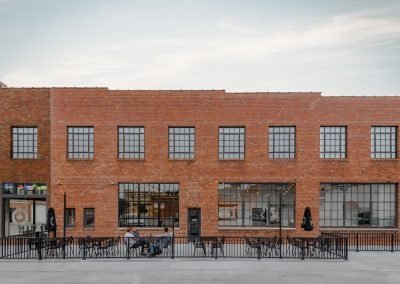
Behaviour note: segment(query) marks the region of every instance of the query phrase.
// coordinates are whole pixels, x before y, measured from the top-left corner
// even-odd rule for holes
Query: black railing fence
[[[322,236],[327,237],[343,237],[348,239],[348,247],[349,251],[357,251],[355,252],[364,251],[392,251],[390,252],[400,251],[400,234],[397,232],[332,232],[328,233],[322,233]]]
[[[124,258],[128,259],[153,257],[158,258],[246,258],[255,258],[259,259],[268,258],[323,259],[348,259],[348,238],[332,236],[320,236],[322,237],[309,238],[247,237],[206,237],[190,238],[186,237],[164,238],[147,237],[138,239],[118,237],[54,238],[37,237],[29,238],[6,238],[0,239],[0,258],[5,259],[71,259],[78,258],[82,259],[101,258]]]

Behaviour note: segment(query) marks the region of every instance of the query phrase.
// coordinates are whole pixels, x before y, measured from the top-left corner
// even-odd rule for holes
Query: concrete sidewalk
[[[75,260],[53,261],[47,260],[41,261],[5,260],[0,262],[0,283],[52,283],[127,283],[131,284],[142,283],[191,283],[277,283],[281,284],[288,283],[339,283],[343,284],[348,283],[400,283],[400,253],[379,252],[373,253],[359,252],[361,253],[350,253],[350,261],[306,260],[287,260],[271,259],[255,260],[251,259],[237,260],[220,259],[216,260],[153,259],[139,260]]]

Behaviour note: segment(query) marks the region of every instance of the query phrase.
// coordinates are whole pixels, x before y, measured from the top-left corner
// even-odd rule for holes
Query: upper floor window
[[[195,127],[169,127],[169,159],[194,159],[195,134]]]
[[[295,158],[295,127],[286,127],[274,126],[269,128],[269,158],[273,159],[276,158]]]
[[[397,127],[393,126],[371,126],[371,158],[384,159],[386,158],[393,159],[397,157]]]
[[[68,158],[75,159],[73,158],[84,159],[93,159],[94,155],[94,131],[93,127],[68,127]]]
[[[346,126],[320,126],[320,158],[346,158]]]
[[[37,127],[12,127],[12,159],[37,159]]]
[[[144,127],[118,127],[118,157],[121,159],[144,159]]]
[[[87,228],[93,228],[94,226],[95,221],[94,208],[84,208],[84,227]]]
[[[244,159],[245,155],[245,127],[219,127],[219,159]]]
[[[75,227],[75,208],[66,208],[66,226],[69,227]]]

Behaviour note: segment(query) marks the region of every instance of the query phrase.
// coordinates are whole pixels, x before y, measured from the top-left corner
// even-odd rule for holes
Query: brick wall
[[[193,207],[202,209],[202,234],[231,236],[254,235],[277,235],[278,229],[218,229],[218,182],[250,182],[254,183],[291,182],[296,183],[296,228],[283,230],[283,235],[319,235],[319,184],[333,182],[399,182],[399,159],[380,161],[370,159],[370,125],[400,125],[400,97],[321,97],[319,93],[226,93],[222,91],[117,91],[100,88],[52,88],[50,101],[51,117],[51,206],[55,207],[57,217],[62,217],[63,193],[67,192],[67,207],[76,207],[76,227],[68,230],[67,235],[108,235],[123,234],[126,230],[118,227],[118,182],[180,182],[180,228],[176,231],[180,235],[187,235],[187,210]],[[218,126],[246,126],[246,159],[239,161],[218,161]],[[117,159],[117,126],[145,126],[145,161],[125,161]],[[321,125],[347,125],[347,158],[342,160],[319,159],[319,129]],[[168,126],[196,126],[196,136],[195,161],[168,160]],[[296,160],[268,159],[268,126],[296,125]],[[66,155],[67,135],[67,126],[94,126],[94,160],[69,160]],[[15,161],[9,161],[9,140],[2,139],[1,158],[7,160],[4,169],[14,181],[17,176],[33,175],[28,161],[23,161],[24,167],[15,169]],[[12,93],[26,94],[38,105],[45,104],[41,99],[48,95],[48,91],[40,89],[1,89],[1,98],[10,96],[9,105],[13,106]],[[315,229],[311,232],[304,232],[300,227],[305,206],[311,207]],[[95,229],[83,229],[83,208],[95,208]],[[43,179],[49,178],[48,160],[31,162],[39,165],[35,175],[43,172]],[[1,135],[7,135],[4,131],[21,118],[17,115],[13,116],[1,126]],[[144,235],[161,231],[158,229],[143,229]],[[29,104],[32,109],[37,108],[22,99],[20,103]],[[59,228],[62,228],[62,219],[58,218]],[[40,143],[41,147],[47,148],[46,143]],[[28,121],[35,118],[27,117]]]

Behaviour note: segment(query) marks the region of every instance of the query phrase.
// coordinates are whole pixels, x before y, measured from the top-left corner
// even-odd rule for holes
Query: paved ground
[[[353,284],[360,283],[400,283],[400,253],[383,252],[379,253],[369,253],[349,253],[350,261],[278,260],[271,259],[257,260],[187,260],[177,259],[173,260],[165,259],[125,260],[96,261],[92,260],[60,261],[20,261],[14,260],[0,261],[0,283],[8,284],[19,283],[49,283],[53,284],[60,283],[94,283],[98,284],[107,283],[127,283],[131,284],[142,283],[174,283],[178,284],[211,283],[277,283],[281,284],[288,283],[327,283],[344,284],[349,283]]]

